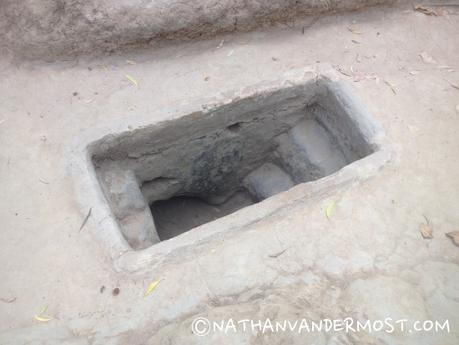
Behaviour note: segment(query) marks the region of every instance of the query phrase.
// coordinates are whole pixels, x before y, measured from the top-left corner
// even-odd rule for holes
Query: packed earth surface
[[[3,54],[0,69],[0,208],[2,249],[0,253],[0,344],[294,344],[459,344],[459,248],[447,234],[459,230],[459,6],[444,6],[431,16],[403,4],[369,7],[356,12],[322,14],[245,32],[222,33],[214,37],[99,55],[81,55],[63,59],[25,60],[14,54]],[[86,133],[95,129],[118,132],[134,131],[146,122],[159,123],[187,113],[199,100],[233,93],[261,82],[269,82],[323,63],[329,64],[364,103],[391,143],[392,158],[368,179],[324,189],[319,193],[290,201],[290,191],[275,197],[285,206],[258,220],[244,223],[242,219],[270,202],[270,198],[221,219],[240,224],[190,245],[170,251],[160,259],[131,271],[120,268],[98,236],[107,219],[98,219],[90,200],[76,196],[83,194],[75,183],[75,163],[72,151]],[[197,317],[211,321],[275,320],[396,320],[449,322],[449,330],[417,331],[411,328],[389,332],[354,331],[268,331],[216,330],[200,336],[191,330]],[[180,235],[163,243],[178,241]]]

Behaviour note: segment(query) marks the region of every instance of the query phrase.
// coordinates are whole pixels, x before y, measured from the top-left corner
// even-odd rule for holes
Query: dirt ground
[[[271,29],[96,59],[86,58],[58,63],[27,63],[5,60],[0,65],[0,216],[1,221],[0,282],[0,344],[431,344],[459,344],[459,248],[444,234],[459,229],[459,8],[453,6],[434,17],[403,7],[379,7],[356,13],[313,18]],[[370,109],[393,145],[394,157],[374,178],[345,189],[338,189],[317,202],[300,202],[267,218],[187,250],[176,252],[156,266],[135,274],[117,273],[110,258],[93,235],[99,225],[90,221],[79,231],[90,205],[81,205],[76,201],[69,148],[78,137],[92,127],[110,127],[113,122],[123,121],[126,129],[136,126],[136,116],[152,116],[152,122],[167,119],[172,115],[159,109],[179,108],[194,99],[238,89],[318,62],[330,63],[336,67]],[[339,318],[433,320],[449,320],[450,332],[343,333],[247,332],[212,333],[201,337],[192,333],[190,326],[197,315],[211,320],[234,319]],[[423,239],[419,227],[428,219],[434,238]],[[146,298],[144,292],[150,282],[163,279]],[[324,210],[332,202],[336,203],[328,220]],[[137,88],[127,76],[139,83]]]
[[[213,37],[217,34],[249,31],[264,26],[317,14],[357,9],[377,4],[390,3],[397,0],[272,0],[268,1],[252,0],[203,0],[188,2],[177,0],[136,0],[122,1],[100,0],[40,0],[26,1],[4,0],[0,3],[0,41],[3,51],[8,51],[17,56],[50,61],[58,59],[69,59],[81,53],[94,54],[124,50],[130,50],[166,40],[178,42]]]

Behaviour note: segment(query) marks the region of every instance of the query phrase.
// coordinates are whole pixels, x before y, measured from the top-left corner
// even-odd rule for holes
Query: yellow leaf
[[[53,318],[49,316],[43,315],[43,313],[45,313],[48,307],[49,306],[46,306],[42,308],[38,314],[34,316],[34,319],[41,322],[47,322],[53,319]]]
[[[34,319],[41,322],[47,322],[53,319],[51,318],[53,317],[46,316],[42,316],[36,315],[35,314]]]
[[[131,76],[126,74],[125,76],[131,83],[137,87],[138,87],[138,82]]]
[[[331,214],[331,213],[333,209],[335,206],[335,202],[332,202],[326,207],[325,214],[328,220],[329,218],[330,220]]]
[[[159,279],[150,283],[144,293],[144,297],[147,297],[156,287],[160,282],[160,281],[164,279]]]

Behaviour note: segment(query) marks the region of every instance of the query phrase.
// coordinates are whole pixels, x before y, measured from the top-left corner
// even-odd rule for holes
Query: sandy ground
[[[134,54],[51,64],[5,62],[0,66],[0,209],[2,249],[0,253],[0,344],[427,344],[459,344],[459,249],[444,233],[459,229],[459,14],[456,7],[441,16],[430,16],[401,8],[377,8],[361,13],[325,17],[263,31],[225,37]],[[123,119],[127,128],[135,114],[145,114],[208,95],[240,88],[321,61],[338,66],[385,130],[395,150],[395,158],[374,178],[345,190],[338,190],[319,202],[302,202],[245,228],[173,256],[154,269],[136,274],[115,273],[111,261],[91,233],[97,225],[89,222],[80,233],[79,228],[90,206],[77,204],[67,148],[83,131],[95,126],[110,126],[111,121]],[[450,320],[450,332],[338,333],[213,333],[200,338],[191,332],[190,324],[196,315],[215,320],[228,319],[342,318],[432,320]],[[433,229],[433,239],[423,239],[418,229],[427,216]],[[148,297],[142,296],[149,282],[164,279]],[[44,308],[52,320],[43,323],[33,318]],[[332,201],[336,203],[330,220],[325,217],[324,208]],[[125,76],[133,76],[140,86],[136,88]],[[167,113],[151,121],[168,118]],[[111,292],[116,287],[120,292],[116,296]]]

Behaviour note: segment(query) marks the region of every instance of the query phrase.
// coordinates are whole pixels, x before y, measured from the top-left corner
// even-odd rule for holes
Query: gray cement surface
[[[438,16],[427,16],[408,8],[377,8],[358,13],[325,16],[309,27],[310,21],[248,33],[109,57],[48,64],[5,60],[0,66],[0,178],[1,198],[0,344],[386,344],[457,344],[459,340],[459,248],[444,234],[459,228],[459,166],[458,149],[459,107],[459,16],[455,6]],[[116,125],[119,133],[139,126],[147,120],[164,121],[187,109],[204,95],[223,94],[312,65],[318,61],[333,64],[364,101],[394,147],[394,159],[372,178],[357,184],[326,190],[311,199],[301,199],[254,223],[177,252],[173,256],[134,273],[117,272],[109,255],[96,236],[110,219],[96,219],[92,213],[83,228],[79,230],[90,208],[79,204],[71,171],[73,143],[95,127]],[[191,333],[190,325],[197,315],[213,320],[226,319],[345,318],[378,319],[383,317],[440,320],[449,319],[451,332],[339,333],[215,334],[199,337]],[[423,239],[418,228],[428,218],[433,230],[433,239]],[[150,295],[143,297],[149,283],[162,279]],[[45,308],[50,320],[43,323],[34,318]],[[324,211],[334,202],[328,218]],[[137,88],[126,76],[136,79]]]

